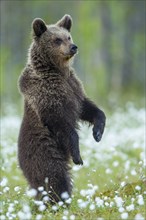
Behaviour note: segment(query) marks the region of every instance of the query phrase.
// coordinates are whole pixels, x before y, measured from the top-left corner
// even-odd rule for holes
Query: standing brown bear
[[[96,141],[100,141],[104,130],[105,122],[105,115],[95,104],[86,97],[82,85],[71,66],[73,57],[77,52],[77,46],[73,42],[70,32],[72,24],[72,18],[68,15],[66,15],[54,25],[46,25],[44,21],[38,18],[34,20],[32,24],[33,36],[33,41],[30,47],[28,55],[28,61],[19,79],[19,88],[24,97],[24,114],[19,136],[18,145],[18,155],[20,166],[31,187],[37,190],[39,195],[38,187],[43,186],[48,193],[49,194],[50,202],[57,202],[63,199],[62,194],[63,192],[67,192],[70,197],[72,189],[72,186],[69,170],[70,156],[75,164],[83,164],[79,149],[79,139],[77,131],[78,127],[78,122],[80,119],[93,124],[93,136]]]

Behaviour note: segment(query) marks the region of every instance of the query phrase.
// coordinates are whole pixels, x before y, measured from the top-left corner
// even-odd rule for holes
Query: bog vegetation
[[[97,143],[93,140],[91,128],[85,125],[80,125],[80,140],[81,152],[84,162],[84,166],[79,166],[73,165],[72,172],[74,183],[74,187],[73,196],[66,201],[66,204],[60,202],[52,206],[45,206],[43,202],[34,200],[35,190],[30,190],[19,168],[17,160],[17,136],[20,123],[20,118],[15,116],[9,116],[2,118],[1,124],[2,128],[1,153],[1,166],[2,170],[1,189],[1,220],[9,219],[32,220],[50,220],[54,219],[59,220],[75,220],[121,219],[125,219],[144,220],[145,213],[144,202],[146,195],[146,179],[144,170],[145,166],[144,157],[144,120],[145,109],[137,109],[131,105],[128,105],[125,111],[119,110],[112,115],[108,117],[106,129],[103,139],[100,143]],[[44,190],[44,202],[48,202],[49,198]],[[43,186],[38,189],[43,192]],[[70,207],[66,206],[70,203]]]

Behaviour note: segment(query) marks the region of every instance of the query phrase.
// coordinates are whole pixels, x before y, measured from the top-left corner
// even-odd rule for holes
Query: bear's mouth
[[[63,54],[66,60],[68,60],[75,56],[77,54],[77,50],[76,52],[71,52],[68,54]]]

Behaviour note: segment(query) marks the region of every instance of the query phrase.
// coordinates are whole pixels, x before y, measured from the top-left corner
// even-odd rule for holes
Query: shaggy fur
[[[39,186],[43,186],[46,191],[47,191],[52,202],[58,202],[61,198],[61,194],[67,191],[70,197],[72,190],[72,185],[69,172],[70,157],[75,164],[83,164],[80,154],[79,147],[79,139],[77,131],[78,127],[78,123],[79,119],[90,122],[93,126],[93,136],[96,141],[100,141],[102,136],[105,124],[105,115],[96,105],[87,98],[84,92],[82,85],[71,66],[73,56],[74,56],[77,51],[77,46],[73,44],[73,43],[70,33],[72,22],[70,15],[66,15],[54,25],[46,25],[44,21],[40,19],[35,19],[32,24],[33,36],[33,41],[29,49],[28,62],[19,79],[19,85],[20,91],[24,97],[24,114],[18,141],[18,155],[20,166],[31,187],[37,190]]]

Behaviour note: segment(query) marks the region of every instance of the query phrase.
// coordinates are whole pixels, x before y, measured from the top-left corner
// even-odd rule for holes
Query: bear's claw
[[[73,158],[73,162],[77,165],[83,165],[83,162],[81,157],[77,158]]]
[[[101,132],[99,131],[95,132],[93,132],[93,136],[96,141],[99,142],[101,140],[102,136]]]
[[[93,136],[95,140],[95,141],[99,142],[101,140],[103,132],[104,132],[105,123],[100,123],[100,125],[96,124],[94,125],[93,130]]]

